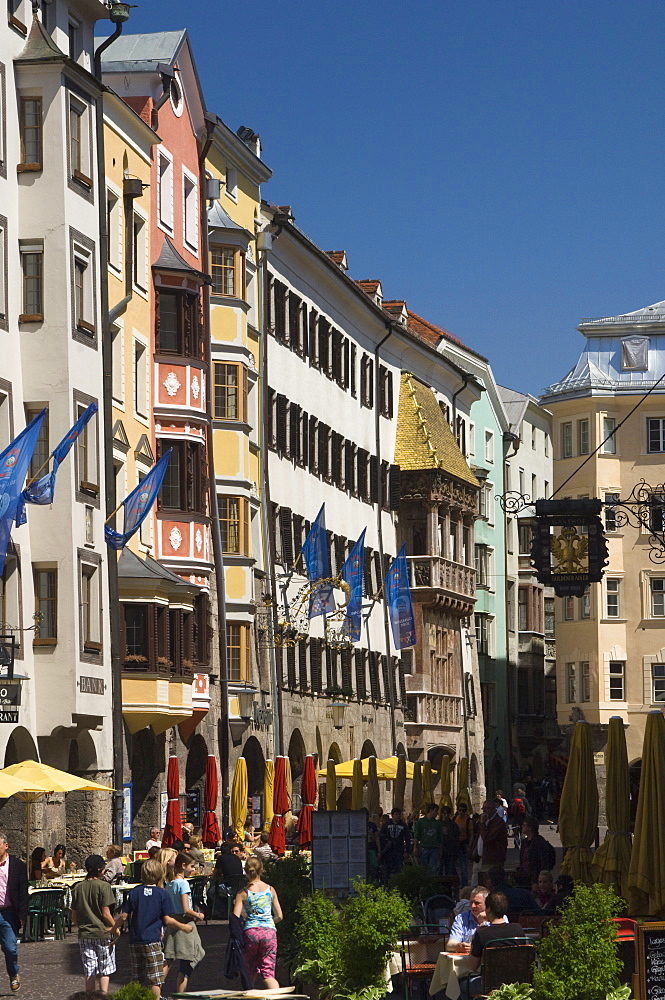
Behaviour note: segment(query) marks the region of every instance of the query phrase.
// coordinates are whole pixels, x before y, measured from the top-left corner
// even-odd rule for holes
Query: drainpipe
[[[162,82],[163,92],[161,96],[153,105],[151,113],[151,126],[155,132],[158,130],[158,112],[170,97],[171,93],[171,85],[175,77],[175,73],[173,69],[170,65],[159,63],[156,70],[160,73]]]
[[[393,323],[389,323],[387,333],[379,342],[374,351],[374,378],[375,430],[375,448],[378,472],[377,517],[377,534],[382,573],[385,565],[382,517],[383,503],[383,490],[381,473],[380,398],[379,352],[384,343],[396,332]],[[390,630],[388,614],[387,596],[384,592],[384,598],[382,602],[384,626],[384,637],[386,653],[388,660],[388,667],[392,752],[397,753],[395,711],[395,681],[394,672],[391,666],[391,655]]]
[[[205,354],[208,390],[206,394],[206,427],[209,477],[209,502],[211,513],[211,528],[217,597],[218,625],[217,632],[220,667],[220,689],[221,711],[219,735],[219,749],[222,790],[222,815],[224,828],[228,825],[230,800],[229,783],[229,759],[230,747],[227,639],[227,625],[224,563],[214,463],[214,444],[211,381],[212,375],[212,361],[210,327],[210,285],[206,284],[203,289],[204,299],[203,314]],[[208,262],[208,238],[206,184],[201,182],[203,260]],[[212,118],[206,117],[206,137],[199,157],[200,175],[205,178],[205,161],[211,145],[215,124]]]
[[[122,846],[123,840],[124,726],[123,717],[119,595],[117,557],[114,551],[107,548],[107,559],[111,652],[113,765],[114,777],[113,840]],[[106,208],[103,93],[96,99],[97,181],[97,197],[99,217],[99,250],[101,329],[103,384],[103,421],[106,434],[110,435],[112,424],[112,346],[108,299],[108,238]],[[94,75],[101,84],[101,55],[120,35],[129,14],[129,5],[117,4],[110,12],[110,17],[115,26],[114,32],[98,48],[94,54]],[[112,446],[105,449],[105,498],[106,514],[110,515],[116,506],[113,452]],[[110,525],[115,528],[115,518]]]
[[[470,380],[470,377],[468,373],[463,373],[462,377],[463,382],[459,389],[453,394],[451,402],[452,404],[452,427],[451,429],[456,441],[457,439],[458,441],[456,428],[457,410],[456,402],[457,396],[461,394],[466,388]]]

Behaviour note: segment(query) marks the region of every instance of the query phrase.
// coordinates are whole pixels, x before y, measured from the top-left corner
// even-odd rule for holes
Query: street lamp
[[[345,702],[336,702],[328,706],[331,712],[334,728],[338,730],[342,730],[344,723],[344,717],[347,706]]]
[[[253,709],[256,692],[256,689],[245,687],[238,690],[237,695],[239,707],[239,714],[242,719],[250,719],[253,713]]]

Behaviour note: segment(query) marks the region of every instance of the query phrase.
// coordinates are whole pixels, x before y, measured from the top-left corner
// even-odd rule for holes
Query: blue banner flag
[[[404,649],[415,645],[416,641],[415,621],[410,591],[408,569],[405,552],[405,544],[401,548],[392,564],[385,579],[386,587],[386,596],[391,624],[394,643],[397,649]]]
[[[112,548],[118,550],[123,548],[127,542],[138,529],[148,514],[159,492],[168,464],[172,450],[170,448],[158,461],[144,478],[122,503],[124,510],[124,531],[120,533],[105,525],[105,536],[107,544]]]
[[[45,408],[40,412],[0,455],[0,575],[4,570],[4,565],[12,524],[16,516],[20,495],[46,412]]]
[[[323,504],[313,524],[302,548],[302,554],[310,583],[316,583],[320,580],[331,577],[331,569],[325,523],[325,504]],[[309,619],[320,615],[334,612],[336,607],[333,595],[333,588],[329,582],[313,589],[309,601]]]
[[[53,503],[57,471],[60,464],[64,461],[72,446],[93,415],[99,410],[97,402],[92,402],[82,413],[78,419],[52,452],[53,464],[52,470],[25,488],[22,493],[17,507],[16,518],[17,527],[27,520],[25,510],[25,503],[44,505]]]
[[[359,642],[361,635],[361,615],[363,583],[364,557],[364,545],[366,529],[364,529],[342,567],[341,574],[342,579],[349,585],[351,593],[346,607],[347,623],[347,629],[349,637],[352,642]]]

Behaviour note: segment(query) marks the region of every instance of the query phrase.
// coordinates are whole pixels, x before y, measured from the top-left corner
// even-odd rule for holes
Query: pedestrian
[[[107,847],[106,854],[106,862],[104,870],[103,877],[109,883],[123,875],[123,866],[121,858],[122,850],[120,846],[116,844],[112,844]]]
[[[165,978],[174,959],[179,960],[179,966],[176,987],[177,992],[181,993],[187,990],[188,980],[192,970],[205,955],[195,923],[205,920],[204,914],[193,909],[192,904],[191,887],[188,879],[194,875],[197,865],[195,859],[185,852],[178,854],[175,860],[174,872],[166,887],[172,902],[176,920],[190,925],[190,933],[185,933],[175,928],[167,928],[164,939]]]
[[[441,806],[441,813],[442,850],[443,874],[447,876],[456,876],[457,859],[459,847],[459,840],[457,827],[451,816],[451,809],[447,806]]]
[[[269,841],[269,832],[260,832],[258,844],[253,848],[252,852],[255,856],[260,858],[264,862],[271,860],[277,860],[279,856],[272,850]]]
[[[486,801],[484,805],[479,828],[479,834],[476,847],[476,855],[480,857],[481,875],[490,868],[496,866],[504,867],[506,861],[508,837],[506,825],[499,815],[494,802]]]
[[[151,989],[157,999],[161,996],[161,989],[164,979],[164,958],[162,950],[162,934],[165,927],[174,927],[190,934],[194,925],[181,923],[173,917],[173,906],[169,894],[158,885],[163,876],[162,866],[155,858],[144,862],[141,872],[142,884],[132,889],[115,921],[114,930],[117,934],[124,922],[129,920],[129,943],[132,979]]]
[[[533,817],[527,815],[522,824],[523,840],[520,849],[520,862],[517,872],[532,879],[537,879],[541,871],[551,871],[556,865],[556,853],[553,845],[539,833],[539,825]]]
[[[162,867],[163,873],[162,879],[159,883],[161,888],[165,888],[166,884],[172,876],[175,862],[178,852],[174,847],[162,848],[157,853],[156,858]]]
[[[275,922],[281,921],[282,913],[277,894],[273,887],[262,881],[263,865],[259,858],[250,857],[246,864],[247,888],[240,891],[236,896],[233,913],[237,918],[245,916],[244,931],[244,956],[247,969],[252,985],[257,974],[261,975],[267,989],[279,989],[279,984],[275,977],[275,966],[277,951],[277,940]]]
[[[410,852],[410,836],[408,828],[402,817],[402,811],[396,807],[391,810],[390,819],[379,831],[381,851],[381,857],[384,868],[385,881],[393,874],[401,871],[404,863],[405,854]]]
[[[4,955],[11,991],[16,994],[20,989],[20,979],[18,958],[17,935],[27,919],[28,905],[28,886],[26,866],[20,859],[9,854],[9,844],[6,834],[0,832],[0,947]]]
[[[469,880],[469,854],[473,830],[473,826],[465,801],[460,801],[453,819],[457,827],[458,835],[456,866],[459,870],[460,885],[465,885]]]
[[[46,878],[46,851],[44,847],[36,847],[32,850],[30,865],[30,879],[33,881],[41,881]]]
[[[426,815],[417,819],[414,828],[414,842],[413,853],[421,865],[438,874],[440,870],[443,839],[441,821],[437,818],[438,806],[432,802],[428,805]]]
[[[71,904],[72,920],[78,927],[79,946],[85,977],[85,989],[90,992],[97,989],[104,995],[108,994],[109,976],[116,971],[114,921],[111,911],[116,902],[115,895],[108,882],[104,880],[105,860],[101,855],[91,855],[85,860],[86,878],[73,886]]]
[[[161,834],[159,828],[153,827],[150,831],[150,836],[146,843],[145,848],[148,852],[152,846],[156,846],[158,849],[161,848],[162,842]]]

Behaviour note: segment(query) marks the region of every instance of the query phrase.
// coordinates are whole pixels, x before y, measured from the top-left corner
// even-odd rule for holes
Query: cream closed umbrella
[[[399,755],[397,759],[397,769],[396,776],[393,788],[393,808],[397,808],[403,811],[404,807],[405,793],[407,772],[406,763],[406,759],[404,755]]]
[[[648,915],[659,920],[665,919],[665,825],[662,820],[665,815],[665,719],[660,711],[652,711],[647,716],[642,754],[640,784],[630,865],[627,881],[629,912],[634,915]]]
[[[368,792],[368,811],[370,816],[379,814],[380,804],[380,800],[379,783],[377,775],[377,766],[376,757],[371,756],[369,759],[368,774],[368,782],[367,786]]]
[[[273,808],[274,782],[274,762],[266,759],[264,767],[263,823],[263,832],[269,832],[270,830],[274,813]]]
[[[336,811],[337,805],[336,775],[335,768],[335,761],[329,758],[327,765],[325,793],[326,799],[326,811]]]
[[[572,744],[561,796],[559,816],[559,831],[562,844],[566,852],[561,868],[561,872],[590,885],[593,880],[591,867],[592,857],[591,845],[594,841],[598,820],[598,795],[591,739],[590,725],[584,721],[578,721],[573,732]]]
[[[606,810],[608,827],[605,839],[596,851],[593,860],[593,873],[595,878],[606,886],[613,886],[618,895],[625,896],[626,880],[630,866],[631,852],[630,819],[630,791],[629,770],[624,723],[622,717],[614,716],[609,721],[606,755]]]
[[[362,763],[360,759],[355,759],[353,768],[351,798],[351,810],[359,810],[363,808],[363,784]]]

